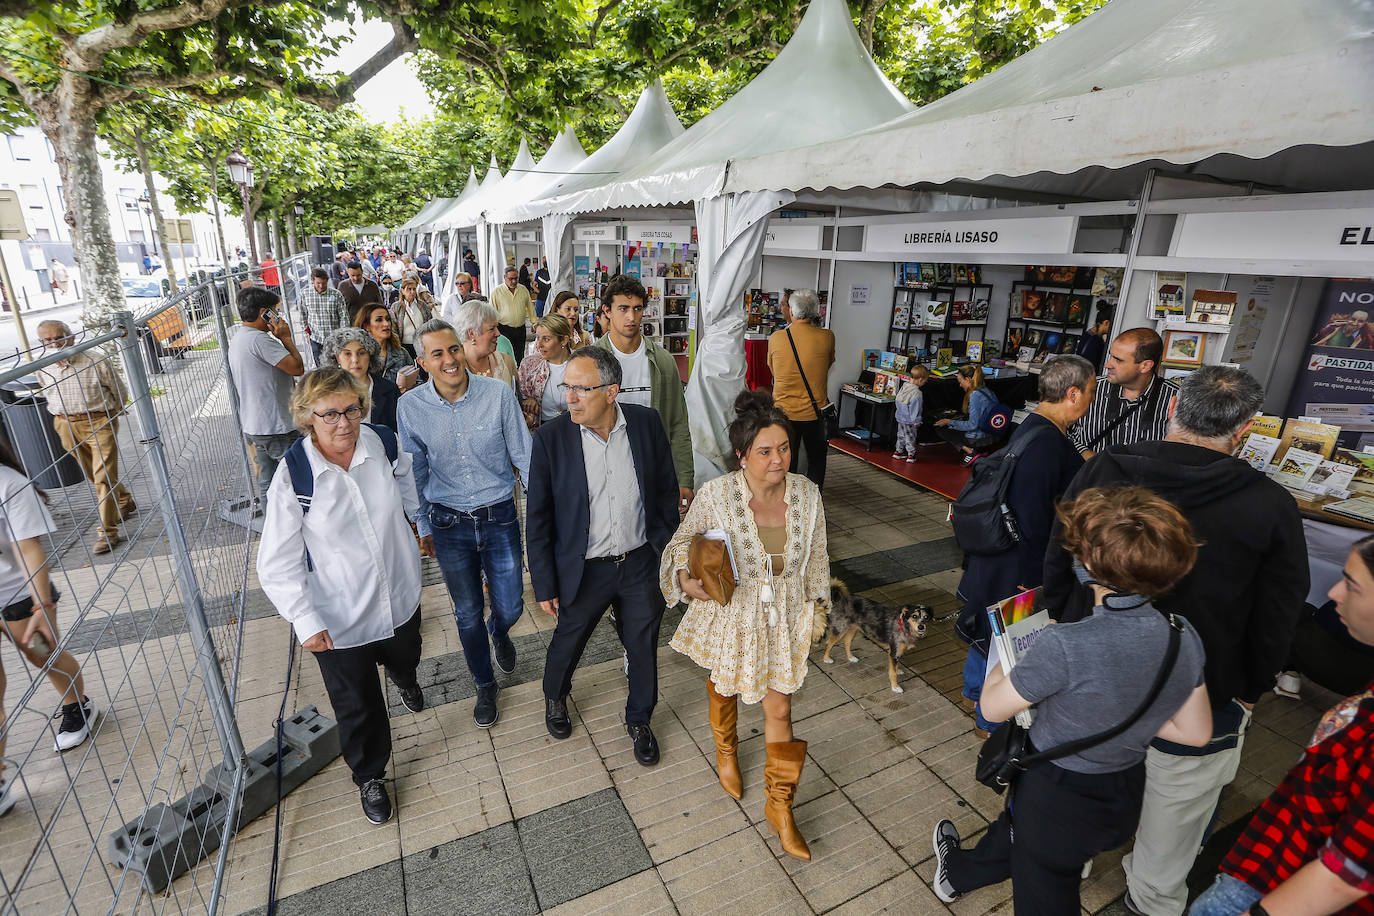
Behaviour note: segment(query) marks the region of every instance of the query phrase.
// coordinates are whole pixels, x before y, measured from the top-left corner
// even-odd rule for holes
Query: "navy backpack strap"
[[[314,489],[314,478],[309,459],[305,449],[305,438],[300,438],[295,441],[284,454],[283,459],[287,467],[295,494],[303,515],[309,513]],[[313,562],[307,549],[306,554],[307,569],[313,572]]]
[[[369,428],[378,435],[382,442],[388,460],[394,465],[398,458],[399,452],[398,440],[396,434],[389,428],[380,424],[366,423]]]

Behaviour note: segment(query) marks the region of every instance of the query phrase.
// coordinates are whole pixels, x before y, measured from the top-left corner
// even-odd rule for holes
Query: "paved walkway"
[[[514,630],[520,659],[515,673],[502,679],[501,721],[487,732],[472,725],[473,695],[445,588],[437,581],[423,589],[425,658],[420,672],[429,707],[417,716],[406,712],[392,690],[394,820],[378,828],[365,822],[347,768],[338,760],[283,802],[281,914],[729,913],[1010,913],[1010,884],[985,889],[946,907],[931,894],[931,832],[938,819],[951,816],[965,837],[975,837],[1000,810],[1001,800],[971,778],[977,742],[958,694],[964,650],[946,619],[903,662],[902,695],[888,690],[884,651],[861,639],[854,644],[859,663],[819,664],[819,650],[794,706],[795,734],[811,744],[795,812],[815,857],[809,865],[784,856],[762,817],[763,716],[756,706],[740,710],[744,800],[728,798],[716,781],[703,671],[665,645],[659,652],[662,696],[653,721],[663,759],[654,769],[637,765],[623,727],[625,688],[618,645],[606,623],[590,646],[571,693],[574,735],[561,743],[546,735],[539,681],[551,620],[535,609]],[[944,520],[946,501],[848,456],[833,454],[825,492],[833,570],[857,592],[891,603],[925,602],[940,616],[953,612],[960,556]],[[1223,825],[1250,812],[1291,765],[1332,696],[1311,688],[1300,703],[1266,696],[1259,707],[1238,778],[1224,798]],[[268,739],[283,690],[287,629],[251,583],[239,716],[249,747]],[[264,906],[273,835],[270,815],[247,825],[234,842],[224,913],[252,912]],[[1119,851],[1099,857],[1083,891],[1085,913],[1118,913],[1124,888]],[[329,708],[315,664],[298,658],[287,709]],[[670,610],[663,629],[665,644],[680,614]]]

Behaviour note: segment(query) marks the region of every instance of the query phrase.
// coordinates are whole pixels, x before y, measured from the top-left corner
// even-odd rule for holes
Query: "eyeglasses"
[[[570,385],[566,383],[559,383],[558,388],[565,398],[574,395],[579,399],[596,390],[609,387],[609,383],[605,383],[594,386]]]
[[[364,411],[360,405],[355,404],[342,411],[332,409],[324,412],[312,411],[313,415],[323,420],[326,425],[333,426],[337,425],[341,418],[346,418],[351,422],[359,421]]]

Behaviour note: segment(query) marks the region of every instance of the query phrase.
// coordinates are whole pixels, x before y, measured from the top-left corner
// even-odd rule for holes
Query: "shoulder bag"
[[[979,751],[975,773],[976,780],[1001,795],[1021,774],[1037,764],[1077,753],[1103,743],[1117,736],[1136,723],[1155,702],[1174,667],[1178,655],[1183,627],[1181,620],[1171,613],[1168,617],[1170,632],[1165,659],[1146,698],[1126,720],[1108,730],[1040,752],[1033,752],[1029,742],[1029,730],[1017,724],[1014,717],[998,726]]]
[[[1105,426],[1085,447],[1086,451],[1096,451],[1098,445],[1107,439],[1113,431],[1125,422],[1136,412],[1144,408],[1147,401],[1152,402],[1156,397],[1161,386],[1160,380],[1157,376],[1152,383],[1150,391],[1147,395],[1139,398]]]
[[[839,416],[838,407],[832,403],[827,403],[824,409],[820,407],[814,395],[801,363],[798,351],[790,327],[786,331],[801,378],[809,399],[818,419],[825,423],[826,438],[833,438],[839,434]]]

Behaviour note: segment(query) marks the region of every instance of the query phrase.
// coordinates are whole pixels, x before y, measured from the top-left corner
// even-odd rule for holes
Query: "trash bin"
[[[47,409],[47,400],[38,390],[38,381],[34,375],[0,385],[0,402],[3,406],[3,429],[7,443],[22,465],[27,476],[40,488],[51,489],[74,485],[85,479],[77,460],[63,448]]]

